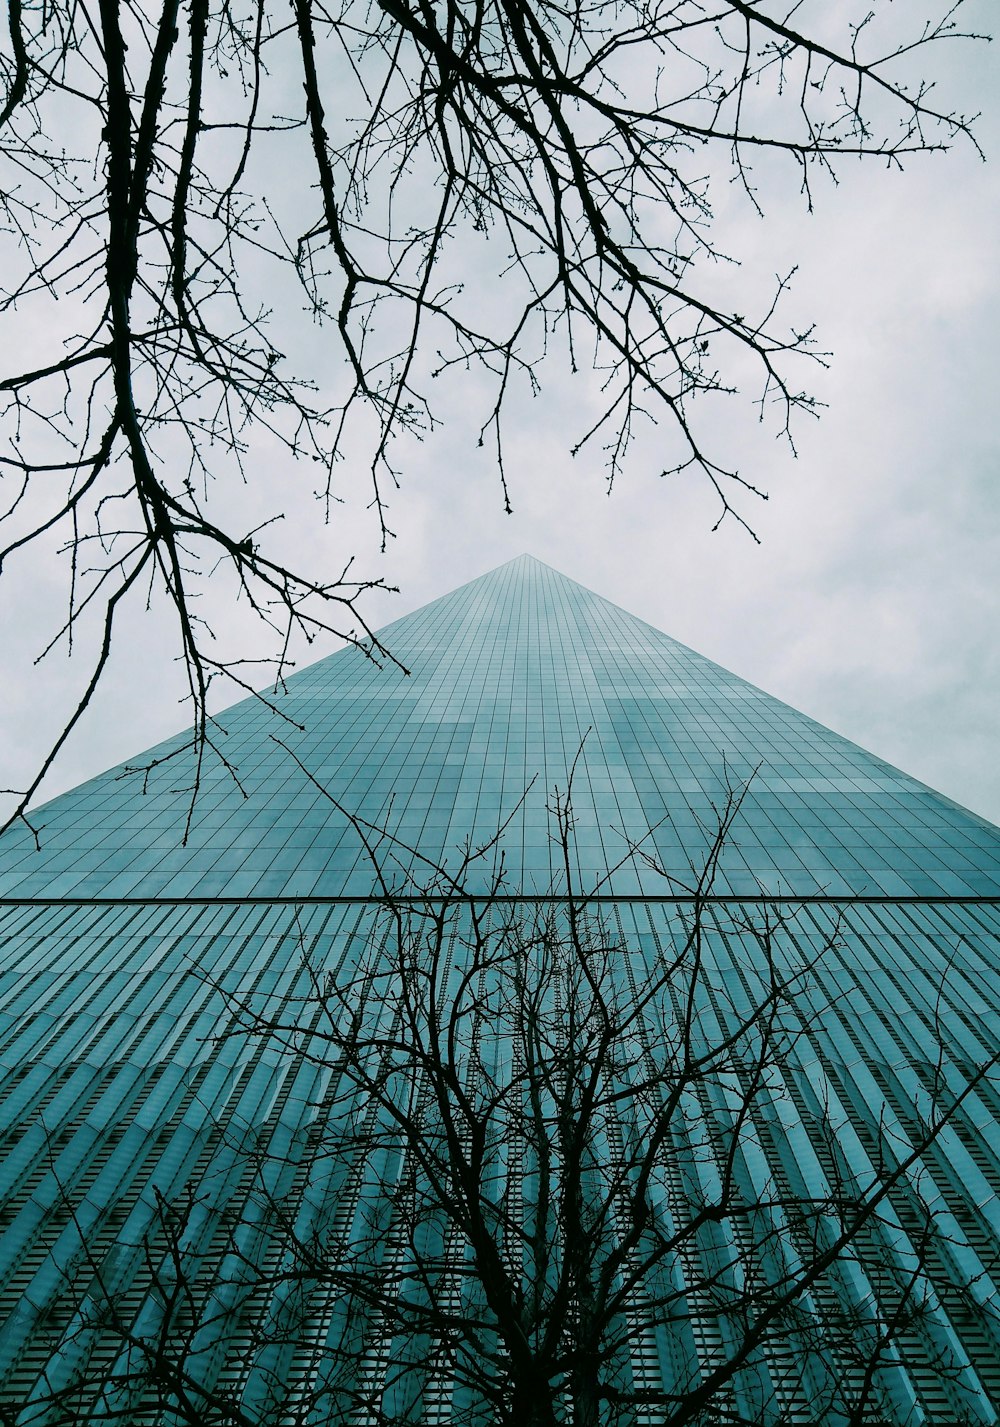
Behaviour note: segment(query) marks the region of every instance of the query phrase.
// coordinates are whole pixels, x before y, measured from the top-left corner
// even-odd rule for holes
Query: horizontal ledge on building
[[[277,906],[347,906],[443,903],[468,904],[558,904],[571,901],[579,905],[608,904],[760,904],[783,903],[841,905],[1000,905],[1000,895],[970,894],[899,895],[885,894],[761,893],[750,894],[724,893],[693,894],[565,894],[501,893],[362,895],[243,896],[113,897],[0,897],[0,908],[37,907]]]

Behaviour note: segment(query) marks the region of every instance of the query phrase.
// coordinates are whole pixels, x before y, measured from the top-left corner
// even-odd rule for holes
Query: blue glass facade
[[[545,804],[584,743],[574,785],[583,868],[603,874],[625,851],[621,833],[652,828],[652,844],[666,871],[688,877],[728,784],[753,779],[716,888],[738,894],[1000,896],[1000,831],[543,565],[523,556],[388,627],[382,637],[409,674],[385,662],[380,668],[355,651],[343,651],[291,677],[274,708],[249,699],[221,717],[217,743],[239,773],[241,787],[211,758],[187,846],[182,846],[192,778],[182,755],[161,764],[147,782],[116,769],[53,801],[37,816],[42,852],[25,829],[7,835],[0,864],[0,897],[366,896],[372,875],[346,817],[309,781],[282,743],[347,811],[392,831],[432,859],[493,831],[532,785],[507,839],[508,866],[519,890],[544,892],[551,875]],[[663,879],[623,867],[610,891],[663,893]],[[183,746],[186,734],[143,755],[160,758]]]
[[[253,1182],[270,1147],[289,1208],[345,1235],[362,1199],[324,1183],[310,1135],[329,1091],[330,1065],[233,1029],[234,1002],[289,1008],[307,1005],[316,977],[370,943],[379,890],[355,820],[386,833],[377,852],[384,875],[404,894],[426,885],[428,866],[457,867],[462,846],[484,844],[506,825],[497,853],[474,865],[464,891],[486,894],[502,856],[504,897],[557,900],[565,889],[548,806],[573,769],[574,868],[619,941],[622,986],[686,934],[690,890],[707,857],[728,795],[746,786],[705,905],[706,1015],[724,1029],[759,993],[761,908],[780,907],[790,919],[778,954],[789,966],[817,962],[794,996],[795,1033],[784,1061],[756,1092],[754,1152],[742,1151],[737,1172],[747,1201],[763,1202],[764,1181],[803,1197],[868,1183],[918,1146],[942,1084],[962,1103],[899,1181],[886,1216],[802,1310],[821,1326],[834,1298],[861,1307],[889,1300],[888,1278],[920,1277],[920,1309],[898,1325],[861,1423],[994,1423],[1000,1401],[1000,1091],[977,1072],[995,1052],[999,1025],[1000,830],[537,562],[523,556],[393,624],[381,636],[403,668],[347,649],[298,673],[273,701],[247,700],[220,717],[216,737],[239,779],[209,760],[185,840],[192,774],[183,736],[135,760],[151,774],[116,769],[51,802],[34,817],[42,847],[22,828],[0,841],[0,1150],[1,1400],[13,1421],[178,1422],[144,1387],[134,1344],[150,1311],[150,1235],[167,1203],[194,1202],[183,1233],[204,1319],[184,1342],[187,1377],[261,1422],[276,1391],[293,1405],[321,1355],[337,1310],[319,1293],[296,1345],[277,1355],[260,1340],[280,1289],[248,1281],[246,1265],[281,1256],[281,1226],[253,1223]],[[718,1315],[694,1294],[687,1327],[637,1329],[626,1377],[650,1390],[670,1371],[704,1379],[722,1351]],[[815,1421],[807,1374],[781,1368],[787,1342],[733,1387],[746,1421]],[[459,1393],[442,1374],[412,1421],[462,1421]],[[376,1422],[330,1398],[311,1420]],[[662,1405],[628,1421],[671,1421]],[[832,1372],[859,1373],[831,1347]],[[917,1219],[933,1205],[933,1243]],[[129,1331],[108,1326],[109,1302]]]

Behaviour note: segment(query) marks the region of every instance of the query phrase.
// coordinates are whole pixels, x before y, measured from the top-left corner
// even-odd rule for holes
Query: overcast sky
[[[969,147],[915,160],[903,175],[872,165],[847,170],[839,187],[823,186],[811,217],[791,189],[760,220],[725,192],[716,237],[765,277],[799,265],[788,313],[798,326],[816,320],[821,345],[834,353],[830,372],[813,374],[812,388],[829,406],[819,421],[799,424],[797,460],[735,401],[719,435],[748,477],[769,490],[770,501],[752,512],[761,545],[733,526],[712,534],[713,510],[696,483],[658,481],[641,461],[608,497],[597,453],[570,460],[568,416],[585,396],[587,379],[552,378],[541,399],[524,405],[508,452],[514,515],[504,516],[499,491],[457,409],[443,434],[413,454],[390,516],[398,535],[381,558],[361,503],[327,532],[307,513],[295,538],[331,571],[351,548],[401,591],[367,606],[374,624],[384,624],[522,551],[529,552],[985,816],[1000,822],[1000,761],[996,755],[1000,687],[998,335],[1000,328],[1000,45],[952,60],[961,104],[985,110],[978,130],[991,163],[984,166]],[[130,622],[101,697],[45,787],[50,795],[153,743],[182,725],[165,624],[156,609]],[[49,570],[39,567],[7,593],[4,615],[7,734],[0,782],[18,786],[54,726],[74,672],[60,654],[32,673],[49,591]],[[331,652],[333,642],[309,650],[303,661]]]

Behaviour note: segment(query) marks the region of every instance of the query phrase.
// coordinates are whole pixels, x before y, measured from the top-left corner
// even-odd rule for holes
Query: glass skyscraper
[[[582,908],[620,1008],[656,983],[655,1016],[628,1022],[637,1057],[651,1057],[661,1100],[700,1045],[710,1070],[689,1081],[642,1195],[645,1226],[615,1271],[620,1284],[646,1252],[649,1269],[619,1301],[599,1422],[993,1424],[1000,1411],[1000,1088],[989,1070],[1000,1032],[1000,830],[538,562],[524,555],[389,626],[380,636],[396,662],[348,648],[290,677],[280,694],[245,701],[220,716],[198,784],[186,734],[59,797],[0,839],[0,1422],[500,1422],[487,1389],[506,1373],[489,1292],[448,1287],[494,1375],[470,1376],[466,1329],[406,1333],[387,1298],[350,1278],[380,1235],[402,1283],[424,1229],[399,1238],[400,1183],[422,1203],[420,1155],[400,1141],[395,1179],[373,1167],[392,1133],[355,1134],[361,1104],[336,1089],[347,1050],[342,1027],[323,1040],[323,1014],[347,1014],[386,942],[386,913],[454,902],[447,976],[461,976],[471,926],[484,907],[498,927],[515,912],[535,949]],[[611,1165],[621,1166],[594,1262],[597,1276],[629,1231],[648,1087],[609,1092],[590,1178],[598,1202]],[[503,1193],[537,1209],[539,1174],[508,1153]],[[669,1014],[697,1022],[695,1036],[661,1066]],[[556,1420],[574,1421],[572,1373],[554,1385]],[[479,1262],[454,1228],[437,1264]],[[780,1028],[758,1059],[765,1010],[780,1003]],[[726,1183],[726,1209],[685,1230]],[[488,1065],[511,1059],[508,1026]],[[516,1279],[508,1224],[500,1258]],[[547,1027],[563,1005],[548,982]],[[566,1308],[570,1326],[590,1311],[581,1299]]]

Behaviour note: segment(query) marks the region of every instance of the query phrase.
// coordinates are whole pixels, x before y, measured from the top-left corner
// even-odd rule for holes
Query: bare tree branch
[[[409,447],[439,425],[434,387],[457,382],[481,443],[493,447],[506,508],[505,422],[524,394],[538,390],[548,364],[597,371],[599,389],[583,403],[574,451],[600,444],[612,486],[645,424],[657,425],[657,473],[696,472],[714,493],[718,518],[751,527],[750,505],[766,492],[720,457],[715,399],[751,382],[750,397],[791,441],[795,416],[817,412],[800,373],[823,357],[810,330],[787,330],[779,312],[788,276],[737,314],[721,296],[711,231],[713,187],[733,176],[757,204],[754,163],[786,164],[811,203],[813,178],[866,155],[890,164],[972,135],[970,119],[934,97],[934,53],[960,38],[959,6],[856,17],[801,4],[785,15],[751,3],[601,3],[567,10],[543,0],[343,3],[167,0],[151,9],[102,0],[95,7],[10,2],[10,57],[1,61],[0,307],[14,332],[3,373],[6,564],[59,537],[71,593],[67,639],[107,620],[79,591],[101,587],[104,603],[125,589],[106,580],[138,538],[150,551],[150,589],[172,606],[197,737],[205,742],[210,687],[239,661],[212,653],[212,632],[197,602],[226,575],[271,637],[278,683],[296,642],[324,631],[366,641],[363,596],[382,581],[348,572],[328,581],[283,553],[267,513],[249,529],[235,512],[246,481],[276,519],[295,512],[292,474],[315,467],[326,520],[362,492],[384,546],[391,534],[388,505]],[[323,360],[307,356],[296,308],[321,328]],[[291,344],[320,372],[303,380],[282,353]],[[18,363],[19,334],[30,334],[30,356]]]

